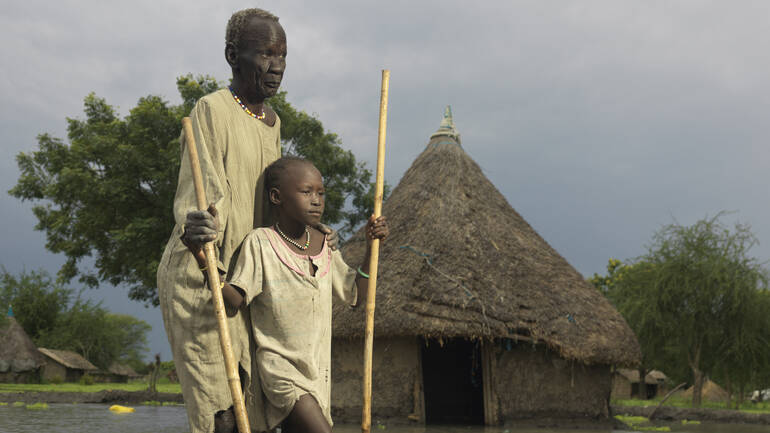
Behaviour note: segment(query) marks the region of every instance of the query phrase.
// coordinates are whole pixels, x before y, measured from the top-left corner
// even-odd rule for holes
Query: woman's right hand
[[[214,241],[217,237],[218,227],[217,211],[212,203],[206,211],[192,211],[187,213],[181,240],[192,252],[196,251],[202,248],[205,243]]]

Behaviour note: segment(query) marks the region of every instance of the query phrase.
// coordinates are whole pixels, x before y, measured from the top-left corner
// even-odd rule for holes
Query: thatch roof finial
[[[431,135],[430,138],[433,139],[437,137],[446,136],[453,138],[459,145],[461,142],[460,135],[455,128],[452,115],[451,106],[447,105],[445,109],[444,115],[438,130]]]

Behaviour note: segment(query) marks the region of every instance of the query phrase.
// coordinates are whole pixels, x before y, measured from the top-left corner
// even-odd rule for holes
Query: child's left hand
[[[389,234],[389,230],[387,222],[385,216],[381,216],[375,219],[376,218],[372,215],[369,219],[367,223],[366,230],[366,235],[368,243],[369,243],[374,239],[384,240]]]

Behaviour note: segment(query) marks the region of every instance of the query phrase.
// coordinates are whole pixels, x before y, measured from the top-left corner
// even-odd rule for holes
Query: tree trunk
[[[694,383],[693,386],[692,405],[694,408],[698,408],[701,406],[702,398],[702,393],[704,378],[703,372],[696,367],[692,367]]]
[[[638,399],[648,399],[647,393],[646,386],[646,376],[647,372],[645,366],[640,366],[638,370],[639,377],[638,390]]]
[[[727,404],[726,406],[729,410],[732,406],[732,399],[733,395],[732,388],[732,384],[729,375],[725,374],[725,382],[727,394]]]

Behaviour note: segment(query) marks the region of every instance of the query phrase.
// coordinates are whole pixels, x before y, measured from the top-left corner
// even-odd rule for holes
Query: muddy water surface
[[[91,404],[51,404],[47,410],[33,410],[9,406],[0,406],[0,433],[70,433],[95,432],[118,433],[184,433],[189,432],[184,408],[180,406],[155,407],[145,406],[135,406],[136,412],[129,414],[115,414],[109,411],[107,405]],[[567,432],[584,433],[620,433],[624,430],[579,430],[523,429],[445,426],[414,427],[392,426],[375,426],[371,429],[373,433],[561,433]],[[681,425],[681,423],[668,423],[672,432],[705,433],[770,433],[770,426],[722,424]],[[360,433],[360,425],[338,425],[334,429],[335,433]]]

